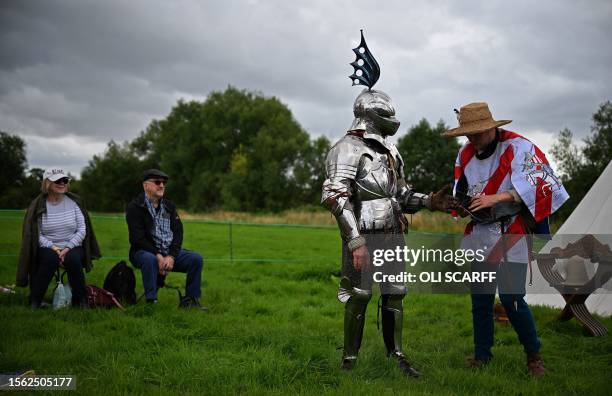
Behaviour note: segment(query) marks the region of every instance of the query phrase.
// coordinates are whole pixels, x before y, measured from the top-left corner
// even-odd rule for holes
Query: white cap
[[[54,182],[62,178],[66,178],[71,179],[63,169],[55,168],[48,168],[50,169],[46,169],[43,175],[43,179],[47,179],[53,182]]]

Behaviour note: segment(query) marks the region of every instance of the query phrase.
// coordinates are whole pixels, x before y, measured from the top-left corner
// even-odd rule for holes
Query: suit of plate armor
[[[394,246],[404,243],[403,232],[407,224],[403,213],[413,213],[425,207],[430,208],[430,196],[413,191],[404,178],[402,158],[395,145],[388,141],[387,137],[393,135],[399,127],[399,122],[395,117],[395,110],[388,95],[378,90],[364,89],[355,101],[354,110],[355,118],[347,134],[330,149],[326,161],[327,178],[323,184],[322,203],[336,218],[343,242],[342,278],[338,294],[339,301],[345,302],[343,366],[346,361],[355,363],[361,343],[367,305],[372,295],[372,284],[363,277],[366,270],[358,271],[354,268],[352,252],[363,245],[370,246],[368,239],[379,233],[378,238],[392,236]],[[381,285],[383,339],[389,355],[403,357],[401,345],[403,314],[403,299],[406,293],[405,284]]]

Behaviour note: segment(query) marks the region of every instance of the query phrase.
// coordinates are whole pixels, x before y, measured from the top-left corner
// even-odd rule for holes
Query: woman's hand
[[[70,249],[66,247],[58,253],[61,265],[64,261],[67,254],[70,250]]]

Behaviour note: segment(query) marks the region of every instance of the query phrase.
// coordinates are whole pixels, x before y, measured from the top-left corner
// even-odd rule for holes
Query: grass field
[[[332,227],[281,227],[234,225],[231,230],[232,246],[230,250],[230,230],[226,224],[186,220],[184,246],[203,253],[205,260],[203,276],[203,303],[212,309],[207,313],[178,311],[176,291],[165,289],[160,290],[158,307],[150,307],[142,303],[124,310],[91,310],[31,311],[26,305],[27,291],[20,289],[16,295],[0,294],[0,373],[31,369],[40,374],[73,374],[77,376],[77,391],[82,394],[289,394],[549,394],[572,395],[610,394],[610,370],[612,366],[612,342],[610,336],[598,338],[585,337],[576,321],[560,323],[555,321],[556,310],[539,307],[533,308],[543,346],[543,354],[551,372],[548,377],[535,381],[526,376],[524,355],[511,327],[496,324],[495,360],[490,366],[477,373],[464,368],[464,358],[472,353],[469,295],[410,294],[405,301],[404,351],[424,376],[418,381],[405,379],[385,356],[382,338],[376,327],[375,300],[369,306],[363,346],[357,368],[351,374],[339,371],[343,306],[335,299],[337,280],[331,274],[338,269],[340,248],[337,230]],[[128,254],[127,229],[121,217],[94,217],[93,222],[105,258],[97,262],[87,277],[88,282],[101,286],[105,275],[113,264]],[[21,213],[4,211],[0,215],[0,285],[14,283],[17,254],[20,245]],[[171,274],[168,281],[171,285],[183,286],[184,275]],[[426,239],[426,234],[412,233],[408,243],[420,243]],[[612,329],[612,319],[607,318],[602,321]],[[141,293],[140,273],[136,292]]]

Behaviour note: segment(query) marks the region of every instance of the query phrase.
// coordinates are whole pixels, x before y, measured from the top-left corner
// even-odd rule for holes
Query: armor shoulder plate
[[[361,138],[350,135],[345,135],[331,148],[327,156],[326,163],[327,178],[338,178],[354,180],[356,176],[358,167],[362,154],[367,147]]]

